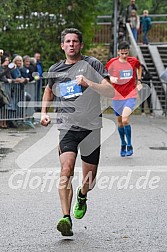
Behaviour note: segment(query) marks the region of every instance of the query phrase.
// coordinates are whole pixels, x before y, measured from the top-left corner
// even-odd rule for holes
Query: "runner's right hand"
[[[41,120],[40,121],[41,125],[45,126],[49,126],[47,125],[51,123],[50,117],[46,114],[41,114]]]

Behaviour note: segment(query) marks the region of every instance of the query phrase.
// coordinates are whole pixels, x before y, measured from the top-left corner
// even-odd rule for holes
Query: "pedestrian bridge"
[[[137,44],[133,37],[129,23],[124,22],[125,18],[119,17],[119,21],[117,24],[117,34],[113,34],[113,31],[115,31],[115,27],[113,30],[112,16],[97,16],[97,24],[95,27],[93,43],[94,45],[98,44],[103,45],[107,47],[109,52],[108,55],[109,55],[108,59],[112,57],[116,56],[114,52],[114,47],[115,35],[118,44],[121,40],[126,40],[130,42],[131,50],[131,55],[136,56],[146,67],[152,75],[151,86],[152,98],[153,110],[159,115],[163,115],[167,116],[167,83],[160,77],[167,67],[167,20],[167,14],[155,14],[150,16],[152,20],[152,27],[149,33],[149,45],[145,47],[142,43],[142,35],[140,31],[138,34],[138,39]]]

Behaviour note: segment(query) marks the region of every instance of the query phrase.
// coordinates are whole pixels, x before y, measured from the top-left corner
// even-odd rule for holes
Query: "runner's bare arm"
[[[142,67],[141,65],[139,69],[137,69],[137,89],[139,92],[142,88],[141,78],[142,74]]]
[[[52,91],[49,87],[48,84],[45,89],[42,101],[41,117],[41,123],[43,126],[47,126],[51,121],[49,116],[47,114],[49,106],[51,101],[53,101],[54,96]]]

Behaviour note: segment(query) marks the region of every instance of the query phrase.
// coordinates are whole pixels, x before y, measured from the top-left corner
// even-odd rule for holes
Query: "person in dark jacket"
[[[41,101],[42,85],[43,68],[43,67],[41,59],[41,56],[39,52],[35,52],[34,57],[36,60],[36,68],[40,78],[38,79],[37,84],[37,101]],[[40,110],[40,108],[38,108],[37,111],[38,113]]]
[[[23,78],[21,73],[21,69],[23,66],[23,60],[21,56],[19,55],[18,55],[14,57],[13,62],[15,64],[15,68],[11,71],[12,78],[16,80],[15,81],[16,83],[20,83],[20,84],[28,82],[28,78]]]
[[[26,54],[23,58],[23,66],[20,70],[21,74],[23,78],[28,78],[26,79],[30,82],[34,80],[34,79],[32,75],[30,64],[30,57],[27,55]]]
[[[0,74],[0,81],[3,82],[7,83],[11,83],[13,82],[12,78],[11,73],[10,73],[13,68],[14,70],[14,66],[12,63],[12,65],[10,64],[13,67],[9,67],[9,66],[10,60],[8,56],[4,55],[1,58]]]
[[[0,80],[2,83],[3,88],[7,94],[8,97],[10,97],[10,89],[8,84],[11,84],[13,82],[12,77],[10,73],[11,71],[11,67],[13,66],[14,68],[14,64],[10,67],[8,67],[10,62],[10,60],[8,56],[4,55],[1,58],[0,75]],[[7,124],[6,120],[0,120],[0,128],[4,128],[3,129],[7,128]],[[4,110],[0,110],[0,118],[5,118],[5,112]]]
[[[149,71],[144,64],[141,64],[142,68],[142,78],[141,76],[142,83],[147,84],[149,88],[151,88],[151,84],[152,76]],[[141,103],[141,112],[142,116],[143,116],[147,115],[145,113],[145,103],[149,104],[148,105],[148,108],[150,113],[150,117],[153,117],[154,116],[152,104],[152,99],[151,92],[149,96],[148,96],[146,100]],[[143,91],[142,89],[141,93],[141,95],[142,93],[144,98],[144,93],[147,91],[143,88]]]
[[[130,0],[130,2],[126,9],[126,22],[127,22],[131,21],[129,20],[131,13],[132,10],[135,10],[137,12],[138,9],[136,3],[135,5],[135,0]]]

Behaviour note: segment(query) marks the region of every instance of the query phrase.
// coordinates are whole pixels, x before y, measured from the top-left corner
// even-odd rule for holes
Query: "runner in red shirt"
[[[142,68],[140,62],[137,58],[128,56],[129,54],[129,45],[125,40],[118,45],[118,57],[110,59],[107,63],[106,67],[110,75],[110,79],[115,90],[115,95],[112,99],[112,106],[117,117],[118,125],[118,131],[120,136],[121,142],[121,149],[120,154],[122,157],[129,156],[133,155],[133,149],[131,141],[131,125],[129,124],[130,116],[135,106],[137,97],[137,93],[136,86],[139,91],[142,88],[141,81]],[[124,139],[126,135],[126,140]]]

